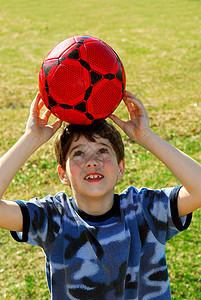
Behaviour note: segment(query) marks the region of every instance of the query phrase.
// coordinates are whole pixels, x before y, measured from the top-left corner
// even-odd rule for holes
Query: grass
[[[0,110],[1,123],[0,132],[0,152],[1,156],[23,134],[31,102],[38,88],[38,73],[43,59],[51,48],[60,41],[70,36],[83,34],[99,37],[111,45],[119,54],[124,64],[127,77],[127,88],[140,97],[148,110],[152,129],[169,142],[201,162],[200,126],[201,104],[200,98],[201,92],[201,38],[201,0],[139,1],[133,0],[117,1],[111,0],[67,1],[11,0],[1,1],[0,32],[1,45],[0,52],[1,81]],[[0,299],[49,299],[45,277],[43,254],[39,248],[18,244],[11,239],[8,232],[0,230]],[[201,300],[201,263],[200,220],[201,214],[198,210],[194,215],[190,229],[171,240],[167,245],[167,257],[172,295],[172,299]],[[60,182],[56,173],[56,165],[53,153],[51,140],[31,157],[18,173],[3,197],[10,200],[19,199],[28,199],[36,195],[40,197],[64,189]],[[177,185],[177,181],[167,169],[155,158],[130,140],[122,133],[126,148],[127,170],[123,181],[118,184],[117,193],[132,184],[138,187],[145,186],[154,188]],[[128,117],[122,103],[115,113],[124,118]]]

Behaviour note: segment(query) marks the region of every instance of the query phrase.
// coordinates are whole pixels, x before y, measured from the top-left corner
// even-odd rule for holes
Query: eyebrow
[[[86,146],[86,144],[79,144],[75,146],[71,149],[70,148],[69,154],[73,152],[75,150],[80,148],[84,146]],[[102,142],[98,143],[98,144],[108,148],[113,149],[110,145],[109,145],[105,143]],[[98,142],[93,142],[96,143]]]
[[[80,148],[81,145],[80,144],[75,146],[67,152],[70,154],[71,153],[78,148]]]
[[[113,149],[113,147],[107,144],[103,143],[99,143],[100,145]]]

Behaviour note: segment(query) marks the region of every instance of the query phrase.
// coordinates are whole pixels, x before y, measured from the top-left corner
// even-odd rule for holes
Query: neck
[[[74,195],[74,197],[77,207],[86,213],[92,215],[100,215],[104,214],[110,210],[113,204],[114,198],[114,191],[112,194],[103,196],[104,197],[95,197],[91,198],[85,197],[81,197],[77,195]]]

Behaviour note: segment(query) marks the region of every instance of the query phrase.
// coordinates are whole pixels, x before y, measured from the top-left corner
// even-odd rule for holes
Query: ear
[[[70,184],[68,177],[65,170],[60,166],[62,165],[58,165],[57,168],[60,179],[62,183],[63,184],[69,186]]]
[[[125,171],[125,159],[124,159],[120,161],[119,166],[118,176],[117,179],[120,180],[122,179]]]

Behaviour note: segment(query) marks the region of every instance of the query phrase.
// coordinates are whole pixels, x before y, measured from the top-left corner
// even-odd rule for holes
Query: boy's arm
[[[20,168],[31,155],[43,144],[48,141],[61,125],[61,120],[56,120],[53,125],[48,125],[48,120],[50,116],[51,112],[47,109],[40,118],[40,112],[44,104],[39,93],[38,93],[35,98],[31,105],[30,113],[29,118],[27,122],[25,134],[21,137],[18,141],[0,160],[0,199],[1,199],[8,186],[17,172]],[[0,200],[0,227],[3,228],[14,231],[21,231],[23,226],[22,215],[20,208],[16,202]]]
[[[191,158],[165,141],[153,132],[150,130],[148,115],[143,105],[139,99],[131,93],[126,91],[123,98],[130,115],[130,121],[125,122],[114,115],[111,115],[111,119],[124,130],[127,135],[162,161],[171,171],[183,186],[179,191],[178,200],[178,211],[180,217],[192,212],[201,207],[201,186],[200,182],[201,176],[201,165]]]

